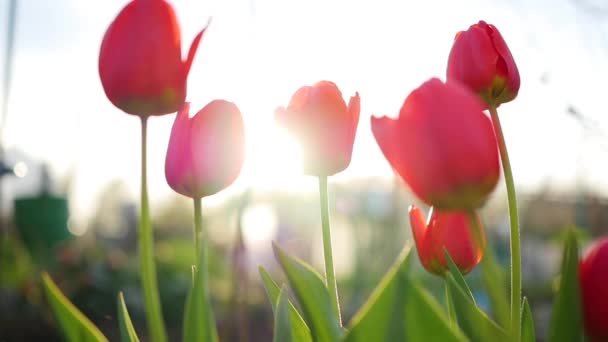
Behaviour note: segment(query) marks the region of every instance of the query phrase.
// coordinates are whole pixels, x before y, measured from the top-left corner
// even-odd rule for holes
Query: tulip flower
[[[294,134],[303,145],[304,155],[304,170],[306,174],[317,176],[330,176],[343,170],[350,164],[352,152],[360,111],[360,100],[358,92],[351,98],[347,107],[340,91],[334,83],[327,81],[322,81],[310,86],[305,86],[296,91],[287,108],[279,107],[275,114],[276,120]]]
[[[434,274],[442,275],[449,269],[444,253],[444,249],[446,250],[462,274],[467,274],[481,261],[485,244],[485,234],[477,214],[473,214],[477,227],[471,225],[471,214],[455,211],[432,210],[426,223],[420,210],[411,205],[409,209],[410,222],[419,258],[425,269]]]
[[[604,341],[608,340],[608,236],[593,244],[590,250],[579,264],[579,273],[580,287],[582,298],[582,303],[584,323],[587,334],[594,341]]]
[[[235,104],[221,100],[214,100],[204,107],[193,117],[189,119],[189,103],[185,103],[178,113],[173,126],[166,156],[165,173],[167,182],[173,190],[183,195],[193,198],[202,198],[216,193],[233,183],[241,169],[244,157],[244,125],[240,111]]]
[[[483,103],[476,96],[458,83],[443,83],[437,79],[431,79],[423,84],[406,98],[397,119],[371,117],[371,124],[373,133],[378,144],[384,155],[398,175],[406,182],[414,193],[424,202],[439,209],[462,210],[469,210],[477,208],[484,204],[488,196],[496,186],[499,175],[499,166],[497,146],[491,121],[483,111]]]
[[[495,106],[513,100],[517,95],[520,85],[520,78],[518,70],[509,48],[497,28],[482,21],[473,25],[466,31],[459,32],[455,37],[453,46],[449,56],[447,71],[447,81],[458,81],[463,83],[482,98],[488,106]]]
[[[197,34],[190,47],[186,60],[182,62],[180,30],[173,7],[164,0],[133,0],[124,7],[106,31],[101,46],[99,58],[99,72],[103,87],[108,98],[114,105],[127,113],[141,116],[169,114],[177,111],[185,100],[187,77],[195,54],[205,29]]]

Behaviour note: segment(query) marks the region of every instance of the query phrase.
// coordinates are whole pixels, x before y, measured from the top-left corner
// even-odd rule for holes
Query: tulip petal
[[[427,265],[429,261],[428,249],[425,243],[427,230],[427,226],[424,218],[422,213],[419,209],[412,205],[409,208],[409,212],[410,224],[412,231],[417,250],[421,263],[428,269],[431,265]]]
[[[196,35],[191,44],[188,53],[187,57],[184,63],[184,73],[185,77],[188,75],[194,58],[200,42],[206,30],[209,26],[211,22],[211,18],[210,18],[204,28]]]
[[[354,138],[358,124],[360,113],[360,97],[358,91],[354,94],[356,95],[351,97],[348,106],[348,112],[351,119],[351,134],[352,138]]]
[[[179,110],[173,125],[167,151],[165,165],[165,175],[167,182],[174,191],[187,196],[191,192],[192,174],[192,155],[190,143],[191,127],[189,116],[190,104],[186,101]]]
[[[203,197],[214,194],[232,184],[240,172],[244,156],[244,126],[241,114],[238,108],[234,103],[222,100],[214,100],[198,112],[192,119],[192,133],[190,143],[192,147],[193,171],[197,178],[197,193]]]
[[[397,121],[386,116],[380,117],[371,116],[371,129],[377,143],[385,157],[393,168],[394,169],[396,165],[400,165],[400,154],[396,152],[397,143],[395,140]]]
[[[511,52],[499,31],[492,25],[488,25],[487,30],[494,47],[499,55],[499,59],[497,66],[497,72],[505,77],[507,83],[506,88],[511,93],[517,94],[520,86],[520,76],[518,70]]]

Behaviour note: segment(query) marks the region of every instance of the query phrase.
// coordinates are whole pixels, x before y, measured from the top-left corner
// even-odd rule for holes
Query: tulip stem
[[[456,325],[457,323],[456,319],[456,315],[453,302],[451,297],[450,294],[449,287],[447,279],[444,278],[444,284],[446,308],[450,322],[451,325]]]
[[[337,287],[335,276],[332,252],[329,216],[328,201],[327,176],[319,176],[319,184],[320,202],[322,226],[323,240],[326,278],[328,291],[330,296],[332,306],[337,317],[339,323],[341,326],[341,317],[340,310]]]
[[[206,293],[207,291],[207,267],[208,269],[207,260],[207,246],[206,239],[204,235],[203,227],[202,208],[201,198],[193,198],[194,208],[194,237],[195,247],[196,263],[197,267],[201,267],[203,274],[203,287]]]
[[[515,189],[511,167],[504,137],[497,111],[495,105],[490,105],[489,109],[495,132],[497,139],[501,157],[508,197],[510,222],[510,238],[511,260],[511,336],[514,341],[519,341],[521,333],[521,293],[522,289],[521,270],[520,231],[519,224],[517,203]]]
[[[154,256],[154,245],[153,234],[150,216],[149,203],[147,187],[147,117],[143,116],[141,120],[141,195],[140,218],[140,227],[138,236],[139,242],[139,254],[144,301],[147,322],[151,341],[158,342],[163,342],[167,340],[167,336],[163,319],[157,283],[157,279]]]
[[[205,248],[203,239],[203,208],[201,198],[196,197],[193,198],[194,206],[194,249],[196,260],[195,265],[199,263],[203,254]]]

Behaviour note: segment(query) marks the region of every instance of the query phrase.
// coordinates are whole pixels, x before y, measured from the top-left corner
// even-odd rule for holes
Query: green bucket
[[[68,228],[69,209],[67,199],[44,193],[35,197],[19,198],[14,201],[14,206],[15,224],[18,232],[23,242],[31,254],[36,254],[48,252],[59,243],[73,237]]]

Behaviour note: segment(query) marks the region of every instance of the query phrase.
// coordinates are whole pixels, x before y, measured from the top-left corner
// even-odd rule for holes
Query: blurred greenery
[[[142,297],[138,277],[136,234],[137,220],[136,200],[125,194],[120,183],[114,182],[99,196],[97,209],[86,223],[82,235],[56,241],[45,254],[31,253],[28,239],[23,239],[15,221],[5,222],[0,247],[0,330],[4,341],[59,341],[58,328],[41,293],[40,272],[47,271],[67,297],[112,341],[120,339],[116,297],[122,291],[134,328],[146,342]],[[288,281],[272,255],[271,241],[275,241],[287,252],[309,263],[318,271],[323,270],[319,209],[316,187],[307,192],[258,192],[253,189],[233,196],[220,203],[203,203],[203,214],[210,238],[210,288],[220,341],[271,341],[273,336],[273,313],[257,269],[262,265],[279,285]],[[346,327],[372,293],[410,237],[407,207],[411,204],[422,206],[396,180],[367,179],[329,184],[334,253],[343,320]],[[532,310],[538,340],[547,335],[549,318],[563,243],[562,233],[565,226],[577,226],[576,233],[583,246],[594,237],[605,232],[603,215],[604,201],[569,195],[563,199],[548,194],[521,195],[524,291]],[[195,259],[192,238],[192,204],[188,199],[176,196],[152,203],[159,285],[164,313],[171,340],[179,340],[182,333],[184,305],[192,280],[191,267]],[[493,256],[491,273],[479,266],[465,278],[477,305],[498,323],[502,322],[500,312],[493,312],[497,296],[508,290],[506,272],[508,265],[508,234],[504,193],[497,192],[481,212]],[[437,299],[443,302],[446,292],[442,279],[423,271],[415,251],[412,255],[411,277]],[[552,210],[557,207],[564,219],[557,221],[551,219]],[[484,289],[489,278],[495,282],[489,294]],[[571,198],[586,198],[581,204]]]

